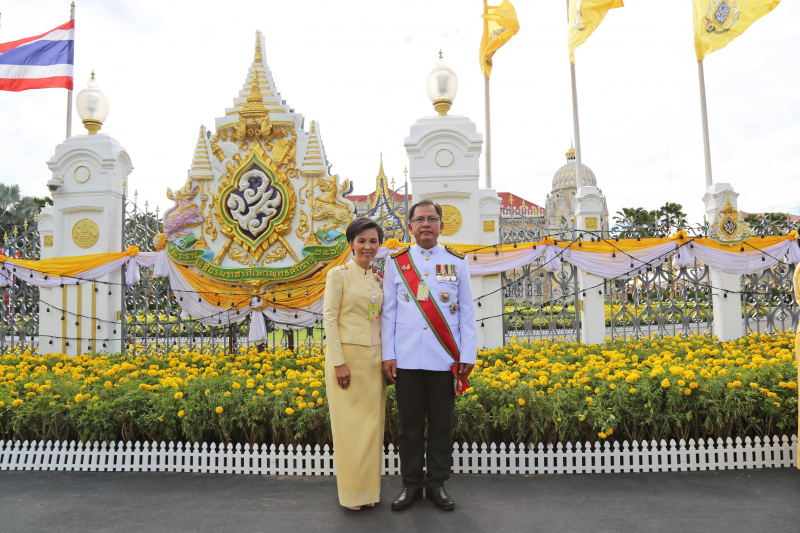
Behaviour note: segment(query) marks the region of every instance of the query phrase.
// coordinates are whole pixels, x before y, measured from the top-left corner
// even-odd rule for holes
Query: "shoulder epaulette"
[[[393,253],[391,254],[391,258],[394,258],[399,256],[407,252],[410,248],[411,247],[406,246],[399,249]]]
[[[457,250],[449,245],[446,245],[445,248],[448,252],[457,257],[461,259],[463,259],[466,255],[466,254]]]

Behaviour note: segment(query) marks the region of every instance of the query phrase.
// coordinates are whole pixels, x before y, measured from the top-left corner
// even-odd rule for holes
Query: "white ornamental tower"
[[[494,189],[481,189],[479,184],[480,174],[480,161],[483,139],[476,126],[468,117],[448,114],[457,94],[458,82],[456,74],[448,67],[440,52],[440,57],[427,79],[428,94],[438,114],[421,118],[413,125],[404,142],[409,160],[409,172],[414,201],[429,199],[442,205],[445,226],[439,243],[458,243],[482,245],[499,244],[499,218],[501,201]],[[501,278],[497,275],[471,279],[474,298],[487,294],[475,311],[478,322],[478,346],[491,348],[503,345],[502,311]],[[495,317],[483,321],[482,317]]]
[[[133,168],[129,155],[120,143],[106,134],[97,133],[108,115],[108,101],[93,77],[75,99],[78,113],[89,133],[68,138],[56,147],[55,153],[47,163],[53,175],[47,184],[52,193],[53,205],[44,208],[38,218],[42,259],[124,252],[122,236],[123,197],[127,186],[127,178]],[[39,342],[41,351],[65,353],[72,356],[95,351],[119,352],[121,348],[120,314],[124,292],[122,272],[118,270],[98,279],[77,285],[73,279],[65,278],[63,285],[40,289]]]

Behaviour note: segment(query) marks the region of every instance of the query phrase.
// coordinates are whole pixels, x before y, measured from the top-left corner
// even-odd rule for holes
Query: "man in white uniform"
[[[463,253],[438,244],[438,238],[444,226],[440,205],[429,200],[422,200],[409,209],[409,228],[417,244],[394,252],[386,264],[384,282],[384,297],[381,324],[383,370],[389,382],[395,384],[399,418],[398,441],[404,490],[392,504],[394,510],[408,509],[424,495],[442,510],[454,510],[455,504],[443,488],[452,468],[453,417],[457,383],[469,376],[476,360],[477,350],[476,322],[467,259]],[[428,424],[427,449],[425,439],[426,418]],[[427,450],[427,471],[423,471]]]

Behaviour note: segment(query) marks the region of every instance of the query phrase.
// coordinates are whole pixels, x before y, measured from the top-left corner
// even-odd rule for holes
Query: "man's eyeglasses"
[[[419,217],[412,220],[412,224],[423,224],[426,220],[431,224],[435,224],[441,221],[440,217],[436,216],[430,216],[428,217]]]

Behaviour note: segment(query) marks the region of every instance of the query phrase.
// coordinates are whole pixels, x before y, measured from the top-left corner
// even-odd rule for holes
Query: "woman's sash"
[[[452,332],[438,306],[433,295],[429,294],[427,301],[421,301],[417,300],[418,288],[422,279],[409,253],[405,252],[393,257],[396,267],[413,299],[430,328],[443,348],[453,360],[451,370],[456,380],[455,389],[458,396],[470,386],[465,378],[458,379],[458,364],[460,360],[460,353]]]

